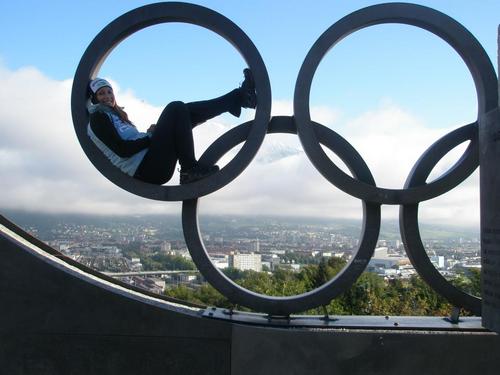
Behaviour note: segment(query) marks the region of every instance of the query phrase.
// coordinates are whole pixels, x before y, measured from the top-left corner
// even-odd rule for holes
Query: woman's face
[[[115,99],[113,91],[111,87],[106,86],[101,88],[96,92],[96,98],[99,103],[107,105],[111,107],[114,107],[116,103],[115,104]]]

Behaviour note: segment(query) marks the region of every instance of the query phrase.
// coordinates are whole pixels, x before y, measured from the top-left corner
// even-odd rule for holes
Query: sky
[[[124,13],[147,3],[143,1],[5,1],[0,4],[0,187],[0,210],[15,209],[54,213],[124,214],[129,215],[179,213],[182,202],[158,202],[136,196],[113,185],[89,162],[79,144],[72,125],[70,103],[72,80],[79,61],[90,42],[107,24]],[[432,143],[452,130],[477,119],[477,102],[474,85],[464,62],[444,41],[426,31],[411,26],[390,24],[370,27],[350,35],[329,51],[319,66],[313,81],[310,104],[312,119],[339,133],[355,147],[369,166],[378,186],[401,189],[414,163]],[[227,41],[210,31],[194,25],[168,23],[141,30],[120,43],[107,58],[98,74],[113,83],[117,100],[137,126],[144,130],[155,121],[163,107],[172,100],[193,101],[217,96],[239,86],[245,61]],[[267,137],[252,163],[240,176],[221,190],[200,199],[200,214],[225,214],[280,215],[359,219],[362,215],[361,202],[338,189],[323,178],[307,158],[297,137],[290,135],[272,135]],[[351,12],[377,3],[369,0],[272,1],[254,0],[249,2],[205,0],[193,2],[220,13],[237,24],[252,40],[265,62],[272,88],[272,115],[292,115],[295,82],[305,56],[318,37],[334,23]],[[499,0],[434,0],[415,2],[448,14],[463,25],[480,41],[496,68],[497,41],[500,6]],[[420,216],[422,221],[471,226],[479,226],[479,185],[477,171],[458,187],[440,197],[421,203]],[[253,118],[255,111],[245,110],[239,119],[224,115],[199,126],[194,133],[198,157],[217,138],[232,127]],[[436,178],[458,159],[465,148],[465,143],[451,152],[436,167],[430,179]],[[397,206],[382,206],[383,218],[397,218]],[[222,167],[234,153],[234,149],[220,162]],[[169,184],[178,184],[177,174]],[[346,169],[332,154],[331,159]]]

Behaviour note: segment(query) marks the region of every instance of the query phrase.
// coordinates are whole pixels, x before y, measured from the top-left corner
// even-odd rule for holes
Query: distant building
[[[263,254],[262,257],[262,265],[267,267],[270,271],[273,271],[277,269],[280,265],[281,260],[279,256],[275,254]]]
[[[398,255],[388,254],[388,247],[380,247],[375,249],[374,254],[368,265],[368,270],[370,271],[376,269],[385,269],[392,268],[396,266],[401,266],[410,264],[409,258]]]
[[[449,269],[453,269],[456,266],[460,264],[460,260],[459,262],[458,260],[449,258],[450,259],[446,259],[445,263],[446,269],[451,270]]]
[[[260,254],[251,253],[247,254],[243,254],[235,252],[230,252],[228,259],[228,263],[229,267],[241,270],[251,270],[259,272],[263,271],[262,270],[262,260]]]
[[[436,268],[440,269],[444,269],[445,267],[445,260],[444,256],[431,256],[430,258],[431,262]]]
[[[336,234],[330,234],[330,245],[334,245],[336,241]]]
[[[196,275],[186,274],[177,274],[176,277],[178,283],[188,284],[197,281],[198,277]]]
[[[412,265],[405,265],[404,266],[400,266],[398,270],[399,274],[397,275],[401,278],[406,279],[416,275],[416,272]]]
[[[377,246],[381,248],[383,247],[387,247],[387,241],[385,240],[378,240]]]
[[[254,243],[253,241],[252,248],[253,252],[255,253],[259,253],[260,251],[260,244],[259,239],[256,239]]]
[[[464,270],[468,270],[473,269],[480,270],[481,268],[481,264],[479,263],[463,263],[458,267]]]
[[[167,241],[164,241],[161,246],[161,251],[168,254],[171,250],[171,243]]]
[[[285,264],[280,264],[278,268],[283,269],[297,272],[301,270],[302,266],[301,264],[291,263],[283,263]]]
[[[229,267],[228,256],[229,255],[223,254],[215,254],[211,253],[210,256],[212,263],[219,269],[224,269]]]
[[[286,254],[286,250],[282,250],[272,249],[274,250],[270,250],[270,252],[271,254],[284,255]]]
[[[190,254],[188,250],[186,249],[182,249],[180,250],[175,250],[175,255],[178,256],[179,256],[185,259],[190,260],[192,259]]]
[[[165,288],[165,281],[157,278],[146,278],[135,276],[133,276],[130,280],[131,284],[143,289],[145,289],[157,294],[162,294]]]
[[[139,258],[132,258],[130,262],[130,270],[133,271],[141,271],[143,266],[142,267],[141,259]]]
[[[150,288],[156,292],[156,293],[161,294],[165,289],[166,283],[164,279],[158,278],[149,278],[150,281],[149,284],[152,287]]]

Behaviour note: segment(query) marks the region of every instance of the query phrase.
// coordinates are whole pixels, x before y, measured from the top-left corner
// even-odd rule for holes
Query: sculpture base
[[[219,309],[204,310],[175,304],[132,291],[84,272],[43,251],[38,247],[0,225],[0,300],[0,369],[7,374],[86,374],[253,374],[466,374],[497,374],[500,366],[500,336],[480,327],[480,318],[464,318],[457,325],[440,318],[382,317],[331,317],[327,321],[317,317],[293,317],[289,320],[268,318],[264,315],[236,313],[231,316]]]

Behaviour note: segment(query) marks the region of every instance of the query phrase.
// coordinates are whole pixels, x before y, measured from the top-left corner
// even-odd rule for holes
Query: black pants
[[[195,156],[192,129],[196,126],[227,111],[239,115],[240,105],[238,90],[236,89],[227,94],[211,100],[188,103],[186,104],[180,101],[171,102],[165,107],[158,120],[152,136],[149,149],[133,177],[143,181],[155,184],[163,184],[170,180],[175,170],[175,166],[178,159],[182,170],[186,170],[195,166],[197,162]]]

